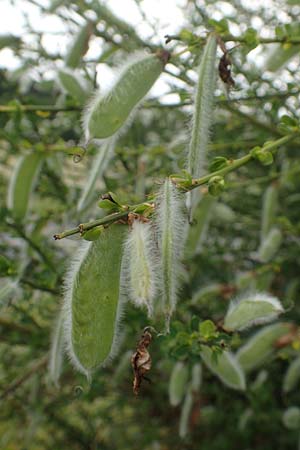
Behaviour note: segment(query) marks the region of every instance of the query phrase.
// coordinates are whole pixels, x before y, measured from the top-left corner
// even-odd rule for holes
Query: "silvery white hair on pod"
[[[159,242],[159,246],[161,258],[161,286],[163,302],[163,308],[166,314],[167,320],[167,330],[168,328],[168,322],[176,306],[180,282],[180,277],[182,273],[181,260],[183,254],[183,250],[186,237],[187,226],[187,222],[184,215],[184,197],[179,192],[172,182],[168,177],[165,181],[159,193],[156,220]]]
[[[92,371],[85,368],[78,359],[74,351],[72,343],[72,301],[74,289],[76,289],[77,280],[77,276],[82,264],[84,263],[89,256],[89,250],[93,242],[82,242],[78,250],[75,254],[72,260],[68,271],[65,276],[63,290],[64,288],[63,316],[64,340],[66,351],[73,366],[82,373],[87,376],[88,380],[91,380]],[[125,288],[122,282],[122,272],[124,272],[123,262],[121,268],[120,279],[119,298],[114,326],[114,333],[113,340],[109,354],[101,364],[102,367],[106,366],[117,355],[122,339],[122,334],[120,330],[120,326],[124,311],[124,305],[126,301],[126,297],[124,296]]]
[[[125,248],[123,257],[124,265],[126,268],[123,274],[124,277],[123,284],[128,286],[127,288],[128,296],[136,306],[141,307],[145,306],[148,311],[148,315],[151,316],[153,311],[153,302],[155,297],[157,285],[157,276],[156,269],[158,265],[151,222],[142,222],[139,220],[135,220],[132,225],[132,229],[129,233],[125,244]]]

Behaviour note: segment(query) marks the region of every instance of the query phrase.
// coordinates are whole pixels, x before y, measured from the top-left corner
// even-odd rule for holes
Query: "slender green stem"
[[[178,188],[185,192],[190,191],[209,182],[210,179],[215,176],[224,176],[231,172],[236,170],[247,163],[254,158],[250,150],[248,154],[238,159],[229,161],[227,166],[221,169],[196,179],[192,179],[191,183],[188,186],[185,179],[183,183],[182,178],[171,177],[172,181]],[[127,210],[109,215],[103,218],[81,224],[74,228],[54,235],[54,240],[59,240],[72,235],[77,234],[95,227],[101,225],[109,224],[129,216],[127,215],[140,205],[129,206]],[[263,149],[267,151],[272,151],[276,149],[280,146],[294,139],[299,136],[299,132],[295,132],[285,136],[275,141],[269,143],[263,146]],[[144,203],[139,204],[143,205]]]
[[[85,223],[83,223],[74,228],[58,234],[56,234],[53,236],[55,240],[59,240],[72,235],[86,231],[100,225],[106,225],[124,218],[128,216],[129,211],[123,211],[123,212],[111,214],[103,218],[97,219],[96,220]]]

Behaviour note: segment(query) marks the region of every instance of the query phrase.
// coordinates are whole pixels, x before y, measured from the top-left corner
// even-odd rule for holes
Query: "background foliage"
[[[290,394],[283,391],[283,379],[290,362],[299,354],[300,340],[296,332],[260,367],[247,374],[247,391],[239,392],[230,389],[204,367],[201,389],[193,392],[185,436],[180,440],[178,433],[182,404],[171,406],[168,397],[169,381],[174,363],[183,361],[191,376],[192,365],[200,361],[199,342],[192,337],[199,324],[208,318],[219,325],[226,314],[229,298],[249,288],[268,291],[280,299],[285,309],[284,319],[298,327],[300,317],[299,298],[299,203],[300,165],[298,157],[299,138],[280,148],[271,167],[252,162],[229,175],[225,191],[214,201],[209,214],[199,215],[205,227],[196,253],[199,235],[193,238],[190,251],[184,259],[184,280],[169,336],[155,338],[151,348],[153,368],[150,374],[152,384],[144,383],[139,398],[132,395],[132,374],[129,360],[144,327],[151,324],[144,313],[128,305],[123,323],[123,335],[119,355],[110,366],[97,372],[91,385],[65,361],[59,387],[50,382],[47,370],[51,334],[61,302],[62,279],[71,255],[79,244],[77,240],[53,241],[53,234],[102,215],[96,201],[103,192],[116,192],[124,202],[137,203],[158,189],[158,181],[183,169],[197,67],[202,49],[201,41],[166,67],[165,88],[173,96],[149,97],[126,134],[119,140],[114,158],[97,184],[89,205],[79,215],[76,206],[97,151],[94,145],[82,156],[81,109],[94,84],[97,64],[115,66],[134,50],[142,48],[153,50],[164,42],[163,32],[153,29],[153,37],[145,41],[130,26],[96,1],[63,2],[54,0],[48,4],[29,1],[47,15],[57,14],[65,24],[71,47],[78,32],[86,21],[91,21],[88,41],[100,43],[97,57],[86,56],[83,47],[73,73],[85,79],[86,91],[83,98],[66,92],[57,81],[57,71],[66,63],[66,54],[47,53],[43,45],[43,34],[28,26],[23,37],[0,37],[0,47],[10,47],[21,63],[17,70],[0,69],[0,160],[1,224],[0,349],[0,447],[4,449],[143,449],[147,450],[188,449],[295,449],[299,431],[286,429],[282,420],[283,412],[287,407],[300,405],[299,382]],[[184,6],[186,22],[165,48],[178,52],[213,28],[223,36],[231,53],[235,88],[228,93],[219,79],[216,94],[216,110],[209,151],[209,159],[219,156],[236,159],[244,155],[252,148],[284,136],[290,125],[289,119],[280,120],[284,114],[297,120],[299,113],[299,61],[300,25],[296,23],[300,9],[297,1],[267,3],[198,1],[194,0]],[[5,204],[9,184],[18,159],[32,151],[41,154],[43,163],[30,198],[30,207],[24,220],[16,220]],[[258,259],[263,196],[270,184],[278,189],[279,205],[274,221],[283,233],[283,242],[271,262],[263,263]],[[253,333],[253,329],[228,337],[233,352]],[[273,50],[279,59],[276,70],[270,65],[274,58]],[[142,12],[143,1],[135,0]],[[207,196],[207,187],[201,190]]]

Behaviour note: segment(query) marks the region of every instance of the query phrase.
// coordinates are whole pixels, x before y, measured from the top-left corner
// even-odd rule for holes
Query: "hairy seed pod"
[[[279,249],[280,246],[283,238],[281,230],[279,228],[273,227],[269,232],[265,239],[262,242],[259,248],[258,252],[259,260],[264,263],[270,262]]]
[[[283,382],[283,390],[286,394],[287,393],[293,390],[297,387],[297,384],[299,387],[300,377],[300,356],[297,357],[297,358],[292,361],[288,368],[288,369],[285,374]]]
[[[40,169],[43,158],[43,155],[39,153],[32,153],[25,156],[20,157],[15,167],[8,187],[7,206],[16,220],[21,220],[25,218],[28,208],[30,197],[32,191]]]
[[[19,285],[17,280],[13,280],[10,278],[1,278],[0,297],[0,307],[4,306],[10,301],[13,296],[17,294],[20,290]]]
[[[288,44],[282,44],[274,45],[272,51],[268,57],[267,57],[265,66],[265,70],[275,72],[282,68],[288,61],[294,57],[299,54],[300,49],[300,45],[293,45],[286,43]]]
[[[161,50],[156,53],[151,55],[144,53],[140,53],[134,56],[125,66],[121,71],[120,75],[114,85],[105,95],[101,94],[96,96],[88,107],[83,120],[87,140],[94,139],[103,139],[112,136],[127,124],[136,107],[145,96],[163,71],[164,67],[168,60],[170,55],[167,51]]]
[[[155,269],[157,265],[155,256],[154,239],[152,231],[152,225],[149,223],[145,223],[138,220],[134,220],[131,231],[129,234],[125,245],[124,258],[125,275],[126,279],[121,283],[128,285],[129,296],[135,305],[139,307],[146,306],[149,316],[153,311],[153,303],[156,292],[156,276]]]
[[[266,190],[263,197],[262,213],[261,232],[261,243],[265,239],[269,232],[274,221],[276,213],[278,206],[278,186],[272,183]]]
[[[201,363],[195,363],[192,368],[192,377],[191,384],[192,392],[198,392],[200,389],[202,382],[202,367]]]
[[[291,327],[292,326],[288,323],[281,322],[265,327],[252,336],[237,352],[237,360],[245,372],[248,372],[259,367],[268,360],[275,350],[274,344],[279,339],[284,336],[289,334]]]
[[[216,61],[217,39],[213,33],[209,35],[202,57],[198,72],[198,79],[193,118],[193,124],[189,148],[187,168],[193,177],[198,177],[204,174],[210,129],[212,123],[214,102],[214,95],[216,80],[216,69],[215,65]]]
[[[72,362],[77,369],[89,376],[92,371],[112,357],[117,347],[118,323],[122,308],[122,299],[120,295],[120,279],[122,248],[125,235],[125,227],[121,225],[111,225],[96,241],[83,245],[75,259],[66,278],[64,306],[65,336],[68,352]]]
[[[182,256],[186,232],[186,226],[183,214],[183,200],[176,188],[173,184],[170,179],[167,179],[162,187],[160,194],[157,217],[156,216],[159,238],[159,246],[161,254],[161,275],[163,304],[163,308],[166,314],[167,320],[167,329],[168,327],[168,322],[176,306],[179,286],[179,281],[181,269],[180,262]]]
[[[88,206],[90,201],[93,197],[94,189],[96,182],[103,177],[104,173],[113,157],[114,153],[115,143],[115,139],[108,139],[103,142],[101,147],[99,148],[98,153],[92,163],[91,169],[89,174],[88,179],[85,184],[77,205],[77,211],[80,212],[87,206]]]
[[[286,427],[287,428],[291,430],[300,430],[300,408],[296,406],[291,406],[284,411],[282,418],[283,423]]]
[[[60,312],[56,321],[52,336],[48,368],[50,381],[55,385],[58,386],[58,382],[61,374],[62,369],[63,357],[64,340],[63,327],[63,310]]]
[[[213,352],[208,346],[202,346],[201,351],[201,357],[205,364],[211,371],[214,374],[227,386],[233,389],[238,390],[244,391],[246,388],[246,382],[244,372],[239,363],[233,354],[227,351],[223,351],[220,355],[217,355],[216,360],[213,356]]]
[[[192,409],[193,405],[193,397],[190,386],[189,385],[187,391],[181,411],[181,413],[179,423],[179,435],[181,439],[185,438],[189,431],[189,422]]]
[[[238,299],[233,301],[232,301],[230,305],[224,321],[224,328],[231,331],[242,330],[252,326],[267,323],[276,319],[284,310],[279,300],[274,297],[264,293],[249,293]]]
[[[88,95],[86,90],[83,86],[83,81],[78,75],[74,76],[76,75],[67,68],[58,70],[58,79],[61,86],[65,92],[77,101],[77,103],[81,105],[85,103]]]
[[[92,33],[93,27],[92,23],[89,22],[84,25],[78,33],[67,54],[65,61],[66,66],[72,69],[77,68],[80,64],[83,55],[87,52],[88,48],[88,44]]]
[[[178,406],[181,402],[186,391],[189,372],[188,374],[188,367],[182,362],[180,361],[174,364],[169,383],[169,401],[172,406]]]

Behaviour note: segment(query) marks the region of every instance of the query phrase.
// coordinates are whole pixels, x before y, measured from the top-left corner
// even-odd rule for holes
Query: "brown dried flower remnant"
[[[139,394],[140,387],[143,379],[149,380],[144,376],[151,368],[152,361],[149,353],[148,348],[152,340],[152,336],[149,330],[149,327],[146,327],[141,338],[138,343],[137,347],[136,352],[132,355],[131,362],[133,369],[134,374],[133,387],[133,391],[135,395]]]
[[[220,77],[225,84],[229,87],[233,87],[235,86],[235,82],[231,75],[231,67],[232,63],[227,51],[226,51],[220,59],[220,60],[218,68]]]

